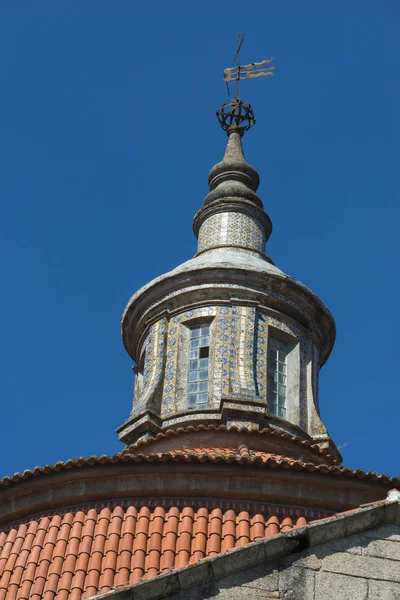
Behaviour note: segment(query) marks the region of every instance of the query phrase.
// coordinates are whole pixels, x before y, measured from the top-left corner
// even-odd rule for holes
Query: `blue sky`
[[[132,362],[123,349],[118,321],[129,296],[144,283],[193,256],[197,246],[190,225],[207,192],[207,172],[222,156],[226,139],[216,123],[214,112],[227,98],[221,71],[231,64],[239,31],[247,34],[242,56],[245,63],[275,56],[276,77],[244,83],[241,96],[252,103],[258,123],[244,140],[246,157],[261,175],[260,195],[275,227],[267,250],[278,266],[310,287],[324,300],[336,319],[338,334],[335,348],[320,377],[321,416],[349,466],[399,475],[399,327],[398,323],[400,203],[398,165],[400,86],[399,1],[341,0],[334,3],[306,0],[215,3],[163,2],[39,0],[35,2],[6,0],[0,4],[0,126],[2,141],[0,148],[0,259],[2,264],[0,390],[2,400],[0,476],[81,455],[112,453],[122,448],[113,430],[127,418],[132,402]]]

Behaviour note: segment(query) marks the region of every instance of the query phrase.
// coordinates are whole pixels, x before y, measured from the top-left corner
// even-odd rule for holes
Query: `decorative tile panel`
[[[181,324],[188,320],[201,317],[211,316],[215,316],[216,312],[216,307],[201,307],[201,308],[190,310],[175,316],[170,320],[168,330],[166,359],[164,385],[161,414],[164,416],[176,412],[176,382],[178,366],[179,342],[179,337]]]
[[[235,395],[239,395],[243,397],[256,397],[256,390],[254,376],[254,339],[255,317],[255,308],[251,307],[237,306],[232,307],[232,338],[230,358],[231,392]]]
[[[259,221],[242,213],[236,212],[226,212],[215,214],[206,219],[200,227],[198,241],[198,252],[214,247],[221,246],[239,246],[256,249],[261,252],[265,251],[266,238],[264,229]]]
[[[256,368],[256,378],[258,395],[262,397],[266,404],[267,398],[266,399],[267,390],[267,370],[268,336],[268,327],[264,317],[268,318],[264,314],[259,314],[257,319],[256,334],[255,364]]]
[[[171,416],[185,409],[185,404],[177,393],[178,361],[182,325],[199,317],[215,317],[211,339],[210,368],[210,384],[209,409],[218,409],[221,398],[237,397],[252,398],[263,398],[267,407],[267,359],[269,327],[274,327],[289,334],[298,340],[300,360],[299,393],[299,425],[307,430],[307,346],[310,342],[303,331],[289,320],[280,318],[267,312],[257,312],[254,306],[244,306],[239,304],[215,307],[209,306],[186,311],[172,317],[169,322],[164,318],[150,326],[146,346],[142,393],[135,405],[135,409],[142,409],[148,405],[164,373],[161,408],[161,416]],[[313,350],[313,390],[317,387],[318,373],[314,366],[318,359],[317,350]]]
[[[168,328],[167,343],[166,360],[163,392],[162,405],[162,415],[174,412],[175,408],[176,385],[177,367],[179,344],[179,318],[175,317],[170,320]]]
[[[215,348],[213,392],[214,398],[216,402],[222,397],[227,396],[229,392],[230,347],[232,336],[232,308],[229,306],[217,308],[215,331]]]

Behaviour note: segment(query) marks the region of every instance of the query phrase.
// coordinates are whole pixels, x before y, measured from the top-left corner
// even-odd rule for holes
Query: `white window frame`
[[[268,415],[275,418],[280,418],[298,425],[300,424],[300,341],[295,337],[275,327],[269,326],[268,329],[267,365],[267,383],[266,388],[267,410]],[[270,411],[270,389],[268,373],[269,361],[269,354],[271,339],[275,339],[287,343],[286,372],[286,383],[285,416],[283,417]]]
[[[207,408],[209,400],[210,362],[210,322],[202,322],[188,327],[189,331],[189,338],[187,380],[187,403],[188,409],[193,410]]]

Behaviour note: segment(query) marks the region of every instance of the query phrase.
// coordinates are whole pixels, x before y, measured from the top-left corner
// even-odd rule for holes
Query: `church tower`
[[[126,349],[137,365],[133,406],[129,419],[117,430],[121,440],[128,445],[174,428],[200,425],[233,427],[261,431],[265,429],[294,435],[327,451],[338,461],[340,455],[321,420],[318,405],[318,372],[331,353],[335,337],[335,325],[331,314],[319,298],[304,285],[282,272],[266,253],[266,243],[271,235],[272,223],[257,192],[259,176],[255,168],[246,162],[242,147],[242,137],[255,121],[250,105],[238,99],[222,106],[216,115],[228,137],[224,158],[210,170],[208,181],[210,190],[193,221],[193,229],[198,241],[198,252],[193,258],[149,283],[132,296],[122,317],[122,337]]]
[[[141,288],[129,301],[122,318],[122,338],[126,349],[137,365],[132,411],[117,431],[124,448],[113,456],[81,458],[29,470],[0,480],[0,600],[162,600],[199,600],[261,598],[292,600],[366,599],[370,577],[369,599],[386,598],[388,578],[392,597],[400,590],[399,574],[400,510],[400,479],[342,467],[340,454],[320,418],[318,396],[319,371],[328,358],[335,340],[335,324],[330,312],[312,291],[280,270],[265,251],[273,226],[257,193],[259,174],[245,159],[241,141],[255,121],[251,106],[237,98],[217,111],[218,121],[228,136],[224,158],[211,169],[208,180],[210,190],[194,219],[193,229],[199,243],[196,256]]]

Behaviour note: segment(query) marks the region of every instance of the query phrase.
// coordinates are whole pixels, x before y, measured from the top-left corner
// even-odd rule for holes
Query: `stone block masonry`
[[[368,532],[325,543],[314,548],[272,563],[249,569],[244,572],[232,575],[218,583],[218,590],[214,590],[208,595],[199,596],[187,594],[186,598],[193,600],[203,600],[229,598],[235,600],[244,597],[243,591],[247,589],[248,597],[258,597],[253,595],[253,590],[265,594],[259,597],[285,600],[400,600],[400,526],[392,524]],[[224,595],[228,588],[230,595]],[[180,596],[176,595],[173,599],[178,600]]]

